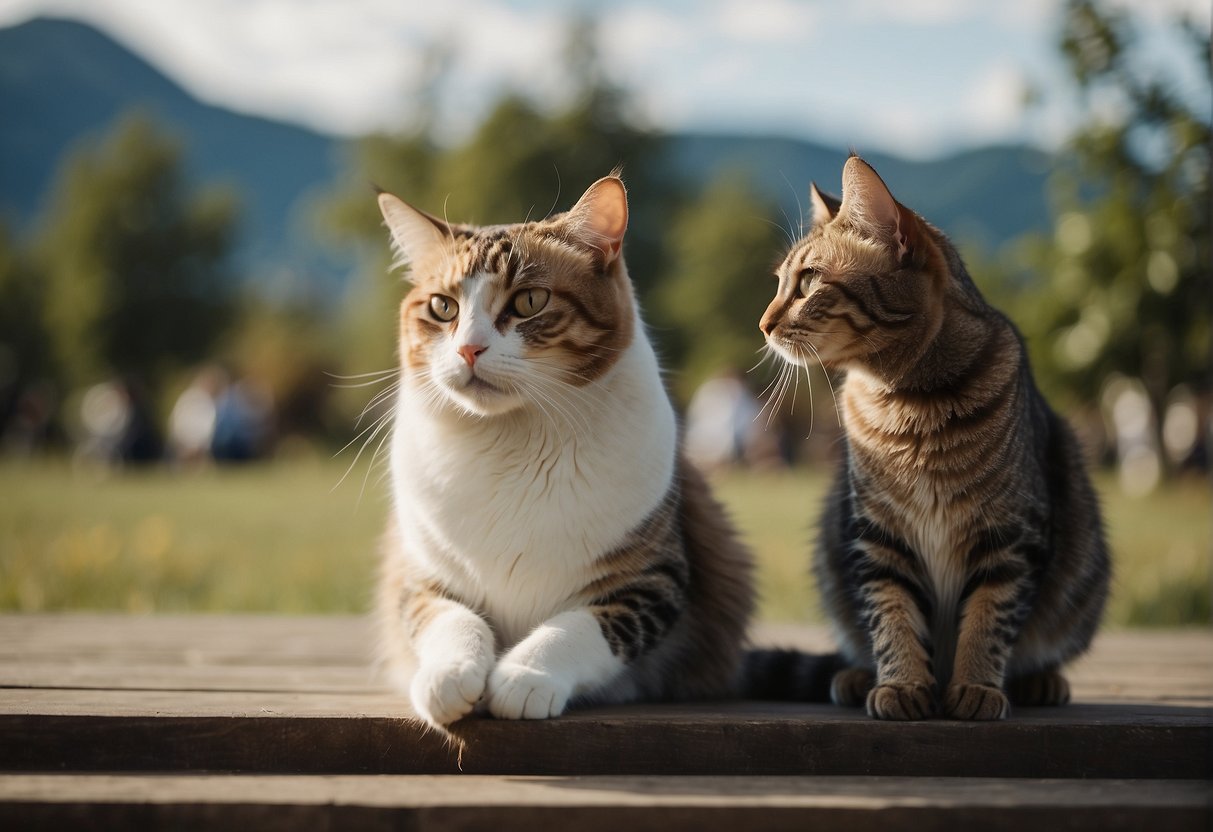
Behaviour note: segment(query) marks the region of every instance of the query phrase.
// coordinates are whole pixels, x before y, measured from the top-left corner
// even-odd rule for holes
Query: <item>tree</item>
[[[688,204],[665,230],[669,240],[670,256],[665,279],[656,291],[652,315],[658,322],[670,324],[678,336],[671,345],[673,365],[684,368],[676,388],[685,399],[711,373],[729,368],[746,370],[757,361],[757,350],[764,344],[757,322],[774,295],[775,281],[770,272],[787,244],[779,228],[767,219],[775,214],[773,207],[758,197],[742,175],[726,173],[710,183],[701,196]]]
[[[46,278],[45,319],[57,360],[70,384],[80,385],[114,373],[134,374],[154,388],[175,367],[204,358],[230,319],[233,282],[227,270],[227,256],[233,241],[236,214],[235,199],[227,192],[188,193],[182,171],[180,149],[144,116],[127,116],[97,142],[84,145],[62,163],[36,247]]]
[[[1071,402],[1095,401],[1106,378],[1114,372],[1141,379],[1158,414],[1174,387],[1182,383],[1207,394],[1210,382],[1210,306],[1213,293],[1210,241],[1210,123],[1205,109],[1210,99],[1210,33],[1184,21],[1175,25],[1191,45],[1201,89],[1188,96],[1144,61],[1135,47],[1141,35],[1136,21],[1126,13],[1102,8],[1093,0],[1069,0],[1059,40],[1085,120],[1064,149],[1066,160],[1050,181],[1057,209],[1053,238],[1034,240],[1028,247],[1029,259],[1040,272],[1052,276],[1048,286],[1026,300],[1017,317],[1032,341],[1038,373],[1050,391]]]
[[[42,325],[43,281],[27,254],[10,235],[7,228],[0,224],[0,435],[4,431],[21,390],[27,385],[51,371],[47,334]]]

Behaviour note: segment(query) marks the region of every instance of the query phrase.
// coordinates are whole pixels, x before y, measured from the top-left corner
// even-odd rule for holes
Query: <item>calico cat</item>
[[[700,477],[679,452],[676,422],[621,254],[628,213],[624,183],[613,174],[593,184],[570,211],[541,221],[482,227],[449,224],[384,193],[378,199],[400,263],[407,264],[412,287],[399,307],[400,384],[391,449],[392,514],[385,540],[377,603],[384,660],[418,715],[440,731],[482,702],[499,718],[546,718],[560,715],[570,703],[720,697],[735,686],[753,597],[751,560]]]
[[[1099,508],[1073,432],[1049,407],[1034,383],[1021,337],[1007,318],[986,303],[945,235],[895,200],[875,170],[855,155],[845,163],[841,201],[812,188],[813,226],[778,266],[778,291],[759,323],[768,342],[784,359],[804,366],[811,355],[831,370],[846,371],[840,405],[845,428],[842,458],[821,518],[813,568],[846,665],[832,677],[831,698],[840,705],[866,705],[869,714],[880,719],[920,719],[940,712],[955,719],[1004,719],[1010,702],[1056,706],[1069,700],[1069,687],[1059,668],[1087,648],[1098,625],[1108,590],[1110,567]]]

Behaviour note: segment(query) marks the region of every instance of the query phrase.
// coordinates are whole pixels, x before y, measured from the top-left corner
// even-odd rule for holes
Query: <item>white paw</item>
[[[414,709],[420,717],[433,726],[441,728],[469,714],[485,692],[486,683],[491,666],[491,657],[469,657],[455,662],[421,664],[410,684],[410,697]]]
[[[539,670],[507,660],[499,662],[489,678],[487,701],[490,712],[494,717],[506,719],[543,719],[558,716],[564,711],[573,690],[573,683],[559,674]]]

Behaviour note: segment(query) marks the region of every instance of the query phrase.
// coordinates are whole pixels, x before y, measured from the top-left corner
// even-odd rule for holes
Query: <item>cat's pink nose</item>
[[[463,358],[469,367],[474,367],[475,362],[478,357],[487,350],[486,346],[472,344],[468,344],[458,348],[458,352]]]
[[[778,322],[778,316],[773,314],[768,310],[763,316],[760,322],[760,330],[767,336],[771,335]]]

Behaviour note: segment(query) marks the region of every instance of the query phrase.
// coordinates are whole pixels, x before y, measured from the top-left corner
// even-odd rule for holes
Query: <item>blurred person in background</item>
[[[113,467],[120,467],[126,464],[144,464],[160,460],[163,448],[160,434],[155,425],[148,397],[142,385],[136,377],[128,375],[99,383],[88,389],[81,402],[80,422],[84,435],[77,452],[83,457]]]
[[[208,364],[199,370],[190,384],[178,397],[170,414],[168,430],[169,445],[173,461],[190,467],[209,461],[215,432],[218,398],[228,385],[228,376],[222,368]]]
[[[761,404],[746,383],[743,374],[734,367],[705,381],[692,396],[686,415],[686,440],[688,457],[697,465],[707,471],[734,465],[763,466],[790,462],[786,449],[790,446],[783,438],[788,429],[785,420],[777,417],[769,427],[760,417],[762,410]]]

